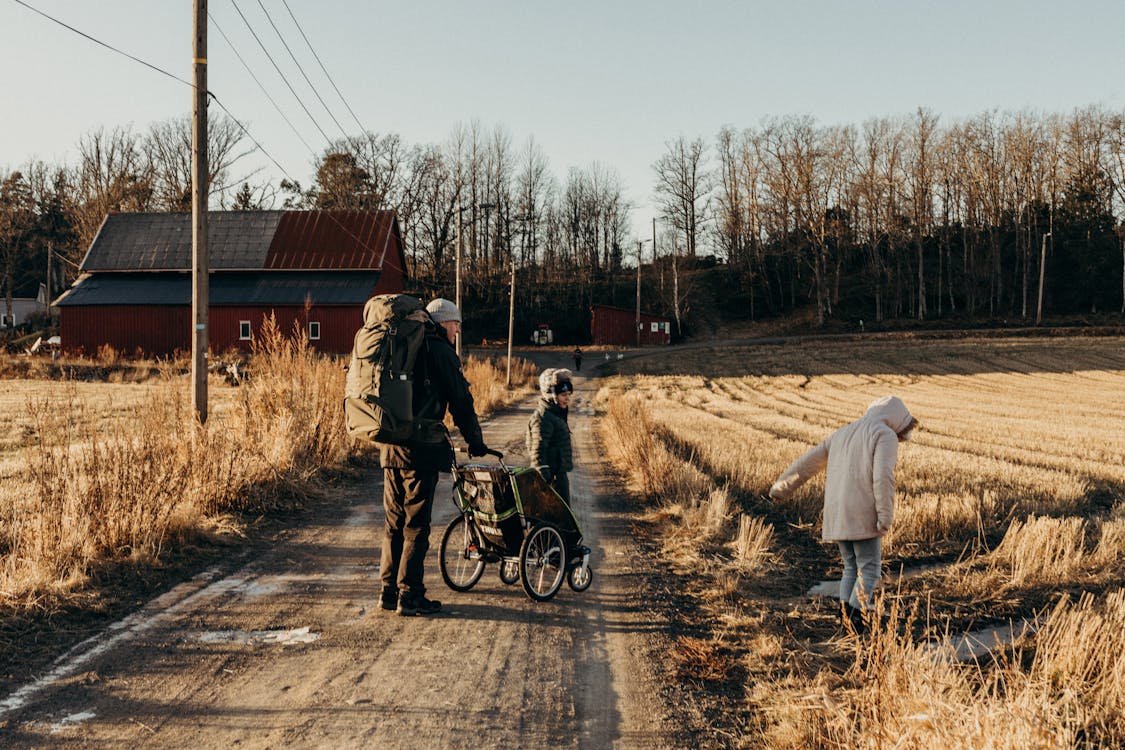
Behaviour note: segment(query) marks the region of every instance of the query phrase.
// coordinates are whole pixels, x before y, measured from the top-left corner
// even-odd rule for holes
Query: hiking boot
[[[437,613],[441,610],[441,602],[436,600],[430,600],[421,595],[421,597],[401,598],[398,603],[397,612],[398,616],[408,616],[429,615]]]
[[[841,602],[842,620],[850,623],[851,629],[858,634],[863,634],[865,630],[865,624],[862,610],[854,607],[846,602]]]
[[[381,609],[389,611],[396,611],[399,601],[399,596],[397,590],[392,590],[384,589],[380,594],[380,600],[379,605]]]

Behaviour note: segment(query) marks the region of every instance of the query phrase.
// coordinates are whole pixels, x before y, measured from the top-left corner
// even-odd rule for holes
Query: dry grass
[[[531,362],[513,356],[511,370],[512,389],[507,388],[507,363],[504,357],[479,358],[471,354],[467,358],[463,369],[466,379],[470,382],[476,410],[483,417],[523,399],[538,388],[537,379],[540,372]]]
[[[49,607],[83,587],[96,569],[120,562],[151,564],[170,547],[194,540],[239,536],[238,514],[300,504],[319,495],[323,471],[342,466],[349,453],[340,405],[344,374],[339,362],[317,355],[303,338],[286,338],[271,324],[266,324],[251,362],[252,377],[236,390],[211,380],[210,419],[202,427],[194,420],[187,381],[168,366],[144,385],[10,380],[8,392],[0,398],[0,426],[9,439],[0,446],[0,471],[6,492],[0,511],[0,607],[14,613],[32,606]],[[487,361],[472,361],[466,370],[482,412],[526,396],[527,387],[497,394],[492,384],[503,383],[503,374]],[[114,352],[101,352],[103,364],[119,359]],[[521,378],[528,383],[530,367],[520,361]]]
[[[1123,595],[1108,592],[1125,584],[1125,403],[1125,348],[1121,339],[1075,339],[846,342],[748,348],[725,347],[636,362],[603,393],[605,444],[620,447],[615,460],[649,502],[659,502],[661,483],[684,487],[669,494],[695,497],[694,513],[680,498],[655,516],[672,521],[664,532],[683,558],[706,562],[692,569],[712,581],[697,588],[714,622],[741,633],[738,645],[753,676],[744,689],[754,731],[741,740],[746,747],[1124,747],[1125,628],[1120,627]],[[817,537],[823,480],[811,483],[787,503],[768,507],[788,521],[784,541],[762,516],[762,494],[792,459],[836,428],[860,416],[869,401],[889,392],[902,397],[924,426],[900,452],[895,524],[883,547],[889,568],[944,562],[881,600],[883,625],[865,639],[830,636],[833,620],[810,600],[762,598],[740,583],[744,570],[772,565],[782,578],[791,570],[794,535]],[[1034,616],[1045,603],[1054,606],[1043,628],[1008,657],[966,666],[939,657],[932,640],[958,634],[956,623]],[[725,554],[715,547],[715,514],[701,510],[719,488],[728,497],[716,507],[731,518]],[[1056,589],[1087,593],[1071,605]],[[750,619],[743,607],[774,611]],[[768,652],[753,651],[761,643],[775,644]]]

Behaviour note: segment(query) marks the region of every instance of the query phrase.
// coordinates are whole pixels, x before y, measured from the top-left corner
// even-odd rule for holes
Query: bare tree
[[[665,152],[654,165],[657,178],[655,191],[662,217],[683,233],[687,255],[694,258],[697,253],[697,242],[706,219],[710,193],[706,171],[704,142],[699,138],[689,142],[681,135],[675,140],[667,143]]]
[[[0,178],[0,281],[3,285],[6,320],[13,321],[13,300],[16,269],[29,250],[29,239],[35,223],[35,206],[30,184],[21,171],[14,171]]]
[[[167,211],[187,211],[191,209],[192,166],[192,120],[190,115],[166,120],[153,124],[144,138],[141,147],[151,172],[154,208]],[[208,181],[210,201],[223,205],[227,204],[227,194],[234,186],[248,182],[259,169],[230,181],[230,170],[254,149],[242,147],[243,132],[240,126],[228,117],[221,116],[208,118]]]
[[[109,212],[135,212],[152,210],[156,207],[153,171],[143,152],[141,138],[128,127],[109,130],[98,129],[84,136],[78,143],[80,160],[70,180],[73,188],[71,209],[80,245],[85,248],[89,245],[105,217]]]
[[[912,209],[911,225],[916,252],[917,282],[916,318],[923,321],[927,316],[924,248],[926,239],[932,235],[934,204],[933,194],[934,182],[934,145],[937,117],[926,109],[918,108],[910,130],[911,148],[909,167],[910,204]]]

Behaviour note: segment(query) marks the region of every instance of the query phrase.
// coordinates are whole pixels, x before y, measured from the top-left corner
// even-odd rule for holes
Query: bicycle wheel
[[[449,588],[461,592],[469,591],[479,580],[484,572],[485,564],[481,556],[479,536],[475,528],[466,520],[466,516],[462,514],[453,519],[444,531],[440,547],[439,566],[443,579]]]
[[[589,588],[593,579],[593,574],[592,569],[587,565],[570,568],[567,577],[567,582],[571,589],[577,592],[582,592]]]
[[[499,572],[499,577],[502,582],[507,585],[512,585],[519,581],[520,575],[519,560],[502,560],[498,566]]]
[[[550,523],[540,523],[533,527],[525,538],[521,547],[519,562],[520,577],[525,591],[530,598],[536,601],[547,601],[555,596],[562,584],[566,570],[566,551],[564,541],[558,529]]]

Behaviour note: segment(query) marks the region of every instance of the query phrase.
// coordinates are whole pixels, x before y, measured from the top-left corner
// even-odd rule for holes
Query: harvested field
[[[1125,654],[1125,637],[1115,628],[1125,579],[1121,526],[1125,501],[1125,343],[1119,338],[1001,339],[847,341],[688,350],[673,358],[639,357],[601,394],[609,411],[604,442],[617,447],[616,460],[650,502],[656,523],[666,522],[665,549],[715,620],[714,631],[742,670],[740,733],[746,746],[872,746],[878,737],[899,739],[899,747],[945,746],[1118,745],[1125,743],[1125,688],[1107,688],[1105,674],[1125,672],[1125,656],[1104,657]],[[820,579],[840,576],[835,546],[818,541],[822,476],[784,504],[763,497],[773,479],[799,454],[862,413],[870,400],[889,393],[901,397],[923,425],[900,451],[894,528],[884,541],[884,570],[919,571],[907,578],[885,577],[882,626],[862,640],[839,628],[831,602],[805,594]],[[933,658],[941,644],[966,632],[1012,620],[1040,624],[993,659],[965,666]],[[944,725],[941,717],[970,716],[977,722],[974,736]],[[1073,624],[1084,616],[1091,631]]]

